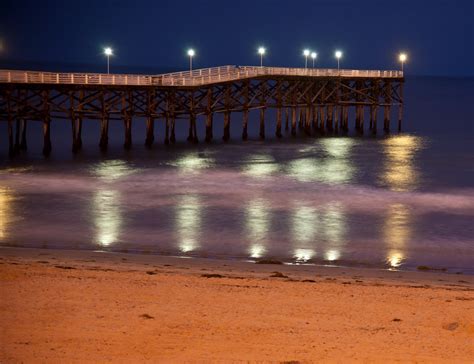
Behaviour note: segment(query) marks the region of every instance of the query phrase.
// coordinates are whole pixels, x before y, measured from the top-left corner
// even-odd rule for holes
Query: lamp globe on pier
[[[104,54],[106,55],[107,59],[107,74],[111,73],[110,72],[110,56],[114,55],[113,54],[113,52],[112,48],[108,47],[104,48]]]
[[[406,53],[400,53],[399,56],[399,60],[401,63],[401,70],[403,73],[404,69],[404,63],[406,62],[407,58],[407,57]]]
[[[258,53],[260,56],[260,67],[263,67],[263,56],[265,55],[266,51],[267,50],[263,47],[259,47],[258,49]]]
[[[195,53],[194,49],[189,49],[187,52],[188,57],[189,55],[189,64],[190,72],[192,72],[192,60],[195,55]]]
[[[343,54],[342,51],[338,50],[335,52],[335,56],[337,60],[338,70],[340,69],[340,58],[341,58]]]
[[[305,58],[305,68],[307,68],[308,61],[308,57],[310,54],[311,53],[310,50],[306,49],[303,52],[303,54]]]
[[[316,67],[315,66],[315,61],[317,57],[317,53],[316,52],[312,52],[311,54],[312,62],[312,68]]]

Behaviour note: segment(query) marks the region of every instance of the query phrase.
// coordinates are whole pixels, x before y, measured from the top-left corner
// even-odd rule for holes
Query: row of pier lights
[[[308,49],[303,49],[303,55],[305,59],[305,68],[308,68],[308,57],[311,57],[312,61],[312,67],[315,68],[315,62],[317,58],[317,53]],[[104,48],[104,53],[107,58],[107,73],[110,74],[110,58],[113,54],[113,50],[109,47]],[[186,52],[189,58],[189,68],[191,73],[193,67],[193,58],[196,54],[195,49],[190,49]],[[259,47],[257,51],[260,57],[260,67],[263,67],[263,59],[266,52],[266,47]],[[403,52],[399,54],[399,60],[401,64],[401,71],[403,72],[404,68],[404,64],[407,60],[407,55]],[[340,68],[340,60],[343,56],[343,52],[339,50],[336,50],[334,55],[337,60],[337,65],[339,71]]]

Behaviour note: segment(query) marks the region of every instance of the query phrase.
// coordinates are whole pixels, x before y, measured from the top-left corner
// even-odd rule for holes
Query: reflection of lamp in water
[[[101,162],[93,167],[93,173],[97,176],[103,180],[110,182],[127,176],[131,174],[135,169],[130,168],[127,163],[121,160],[109,160],[107,161]]]
[[[178,228],[179,240],[179,250],[185,253],[196,250],[199,246],[199,234],[201,222],[201,209],[200,200],[197,195],[182,195],[179,199],[176,212],[176,220]]]
[[[309,244],[310,246],[314,243],[316,231],[317,230],[318,218],[316,210],[314,207],[304,205],[304,202],[300,201],[297,206],[293,209],[291,221],[292,240],[299,247],[295,249],[294,256],[297,262],[306,262],[312,258],[315,253],[313,249],[307,248]]]
[[[297,262],[305,263],[312,259],[315,254],[315,251],[312,249],[296,249],[294,255],[295,258]]]
[[[95,192],[93,200],[93,212],[94,222],[96,229],[96,234],[95,239],[101,246],[108,246],[118,241],[117,240],[122,220],[119,206],[120,202],[120,193],[116,190],[99,190]]]
[[[300,181],[305,182],[316,181],[326,183],[336,184],[347,183],[351,181],[355,173],[355,168],[349,159],[351,149],[356,142],[349,138],[340,138],[336,139],[325,139],[320,142],[328,156],[324,159],[308,158],[297,159],[289,163],[288,168],[288,174]]]
[[[411,212],[405,205],[397,203],[389,206],[384,225],[384,239],[390,248],[387,258],[388,263],[393,267],[399,267],[403,262],[404,257],[402,252],[405,248],[410,238],[410,234],[411,234],[409,225],[412,219]]]
[[[399,135],[387,139],[383,142],[384,148],[384,152],[387,158],[384,164],[384,171],[381,178],[393,191],[409,191],[415,189],[418,179],[418,174],[413,165],[413,161],[416,153],[421,146],[420,140],[418,137],[406,135]]]
[[[255,155],[250,157],[243,167],[243,171],[244,173],[253,177],[262,177],[273,174],[273,173],[277,172],[279,168],[277,164],[272,156],[263,154],[262,155],[258,154],[260,155]]]
[[[10,190],[4,187],[0,187],[0,239],[7,239],[7,231],[10,224],[13,218],[13,212],[12,203],[14,198]]]
[[[251,245],[249,251],[250,256],[254,258],[258,258],[264,255],[266,250],[265,247],[265,242],[269,228],[270,215],[268,203],[264,198],[257,198],[248,202],[245,213],[246,229],[251,242]]]
[[[339,259],[340,257],[340,252],[337,250],[328,250],[325,254],[325,259],[328,261],[335,261]]]
[[[185,155],[177,160],[175,163],[181,172],[186,173],[192,172],[195,173],[199,173],[199,170],[207,168],[213,164],[213,159],[208,157],[202,157],[196,153],[192,152]]]

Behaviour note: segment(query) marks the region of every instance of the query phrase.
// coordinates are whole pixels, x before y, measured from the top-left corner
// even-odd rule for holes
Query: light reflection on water
[[[260,197],[257,197],[249,201],[245,209],[245,223],[248,239],[250,241],[249,254],[251,258],[259,258],[265,255],[266,251],[267,237],[270,227],[271,212],[270,205],[270,201]]]
[[[267,154],[256,154],[249,157],[246,161],[242,168],[244,174],[256,178],[263,177],[277,173],[279,171],[280,167],[272,156]]]
[[[201,204],[199,195],[195,194],[184,195],[178,196],[175,211],[176,229],[178,237],[178,241],[177,242],[179,250],[184,253],[192,252],[196,250],[200,247],[199,243],[201,227]]]
[[[199,173],[201,170],[212,167],[214,164],[214,159],[202,153],[192,152],[188,152],[184,155],[179,157],[172,165],[177,166],[181,173],[185,174],[190,173]]]
[[[300,182],[320,182],[334,184],[341,184],[351,182],[355,174],[356,170],[354,164],[350,162],[351,150],[356,143],[353,139],[347,138],[330,138],[320,140],[323,149],[328,156],[322,157],[312,157],[295,159],[288,164],[287,174]]]
[[[14,197],[12,191],[8,188],[0,186],[0,239],[7,239],[8,234],[10,226],[14,219],[14,212],[13,205]]]
[[[389,138],[383,141],[384,154],[386,155],[386,159],[383,165],[384,169],[381,176],[381,180],[393,191],[412,191],[418,187],[419,175],[418,171],[415,167],[414,159],[417,153],[422,147],[421,138],[409,135],[397,135]]]
[[[100,246],[107,247],[117,242],[119,237],[122,223],[121,202],[121,196],[119,191],[111,189],[100,189],[94,193],[91,212],[92,211],[95,230],[95,240]]]
[[[410,226],[412,217],[409,209],[405,205],[397,203],[398,204],[391,204],[388,208],[383,227],[384,240],[388,245],[389,250],[387,258],[387,261],[390,266],[394,268],[400,267],[403,263],[404,259],[404,252],[411,238]]]

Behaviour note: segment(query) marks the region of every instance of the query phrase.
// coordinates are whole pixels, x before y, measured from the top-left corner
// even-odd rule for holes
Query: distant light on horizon
[[[317,53],[316,52],[312,52],[311,54],[311,58],[314,59],[316,59],[317,55]]]
[[[310,50],[306,49],[303,51],[303,55],[306,57],[308,57],[310,54]]]
[[[343,53],[341,52],[343,51],[337,50],[335,53],[335,57],[339,59],[340,58],[341,58]]]
[[[407,60],[407,56],[406,53],[400,53],[399,58],[400,62],[405,62]]]
[[[190,57],[196,56],[195,55],[195,51],[194,49],[190,49],[187,51],[187,55]]]
[[[108,56],[109,56],[113,55],[113,51],[112,48],[108,47],[107,47],[105,48],[104,49],[104,54]]]
[[[258,48],[258,52],[260,55],[264,55],[266,52],[266,48],[264,47],[260,47]]]

